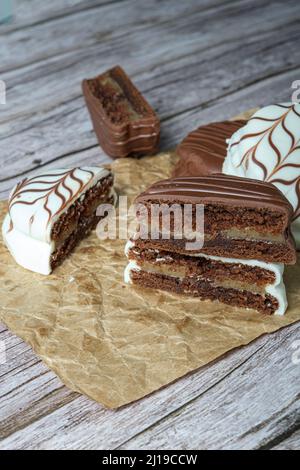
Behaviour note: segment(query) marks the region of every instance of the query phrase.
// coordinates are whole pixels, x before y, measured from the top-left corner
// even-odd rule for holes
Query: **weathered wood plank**
[[[40,417],[45,415],[77,397],[77,394],[67,389],[59,380],[37,357],[29,346],[16,336],[11,334],[8,330],[0,334],[0,341],[4,341],[6,352],[6,363],[0,365],[0,391],[1,413],[0,440],[4,438],[6,434],[26,426],[33,421],[36,417]]]
[[[128,32],[125,44],[122,36],[117,40],[111,39],[95,45],[88,45],[78,51],[63,54],[52,59],[45,59],[40,63],[2,74],[1,78],[8,83],[7,105],[1,109],[1,121],[14,117],[22,111],[27,116],[29,112],[33,113],[65,103],[80,95],[80,85],[83,75],[90,76],[120,61],[141,86],[146,83],[146,89],[159,86],[171,77],[174,84],[177,65],[181,68],[184,64],[184,60],[192,66],[190,81],[194,88],[197,84],[202,89],[202,75],[201,62],[204,69],[210,69],[214,76],[210,79],[209,86],[215,86],[221,72],[218,72],[218,64],[214,64],[215,55],[221,56],[227,51],[235,56],[234,72],[239,73],[236,66],[240,55],[248,57],[248,69],[254,66],[256,50],[245,50],[243,55],[240,50],[249,43],[264,43],[268,37],[274,38],[274,29],[279,28],[284,38],[294,33],[290,30],[290,23],[295,18],[295,6],[287,4],[283,17],[270,12],[270,22],[256,21],[257,12],[252,10],[240,18],[237,24],[235,16],[229,11],[222,12],[216,16],[212,12],[209,17],[201,21],[201,14],[192,31],[190,22],[183,17],[180,25],[177,18],[170,18],[168,24],[156,24],[141,32],[137,29]],[[293,64],[297,63],[292,52],[284,59],[283,64],[289,61]],[[128,56],[127,52],[129,48],[135,50],[135,56]],[[280,70],[281,65],[277,59],[273,66]],[[163,48],[160,40],[164,37]],[[185,79],[190,75],[188,70]],[[138,81],[141,74],[142,82]]]
[[[116,411],[106,410],[83,397],[78,398],[44,417],[35,416],[35,421],[20,432],[14,423],[14,433],[11,434],[12,427],[10,421],[5,423],[3,432],[9,436],[0,444],[0,448],[43,448],[76,448],[101,449],[117,447],[129,438],[142,431],[176,410],[180,410],[186,403],[207,392],[209,394],[212,387],[221,381],[241,364],[257,353],[268,341],[268,337],[262,337],[248,347],[233,351],[221,359],[209,365],[173,384],[140,401]],[[14,421],[16,413],[13,413],[14,402],[10,408],[12,418]],[[28,398],[30,404],[34,404],[34,400]],[[22,412],[23,416],[22,423],[27,414]]]
[[[4,324],[0,323],[0,334],[8,330],[7,329],[7,328]]]
[[[11,333],[11,332],[7,330],[1,334],[0,341],[3,342],[6,354],[6,361],[4,364],[0,364],[0,396],[4,393],[6,393],[14,388],[14,379],[16,374],[40,362],[40,359],[32,352],[31,348],[18,337]]]
[[[87,8],[71,15],[56,18],[54,30],[52,22],[44,22],[25,28],[17,29],[10,34],[5,28],[2,34],[9,37],[9,52],[5,46],[5,42],[0,45],[1,61],[0,72],[16,68],[48,58],[63,54],[72,50],[79,51],[86,46],[110,42],[112,47],[114,38],[119,38],[123,44],[123,48],[128,51],[129,35],[132,30],[139,32],[151,29],[151,25],[164,24],[175,19],[182,21],[186,16],[188,21],[195,14],[201,14],[208,9],[215,12],[215,5],[222,4],[222,0],[204,0],[200,3],[194,0],[189,2],[168,1],[162,0],[158,9],[156,0],[151,0],[142,3],[137,0],[126,0],[118,3],[118,14],[116,15],[115,2],[109,3],[91,9]],[[122,18],[122,24],[120,28],[120,18]],[[244,0],[246,5],[250,0]],[[225,9],[231,7],[225,5]],[[126,44],[123,43],[126,36]],[[72,30],[72,34],[67,33]],[[88,25],[88,27],[81,26]]]
[[[12,434],[3,441],[0,448],[89,448],[93,449],[106,448],[113,448],[119,445],[125,448],[144,448],[140,444],[135,446],[135,441],[122,445],[122,441],[150,426],[151,431],[156,428],[155,423],[164,421],[164,416],[171,416],[175,422],[186,423],[186,402],[189,408],[197,399],[205,401],[205,406],[194,406],[188,416],[194,423],[190,432],[194,434],[194,426],[197,425],[197,436],[209,433],[214,442],[213,434],[219,432],[219,421],[211,428],[214,412],[221,416],[221,428],[227,432],[226,418],[230,427],[233,420],[232,433],[243,432],[243,425],[235,424],[230,412],[227,418],[227,408],[235,407],[235,418],[249,425],[248,406],[243,398],[244,394],[250,394],[251,402],[262,408],[275,409],[280,414],[276,397],[278,386],[272,382],[273,366],[277,371],[275,382],[281,369],[280,387],[284,385],[291,377],[290,371],[284,362],[281,370],[282,355],[277,350],[287,351],[286,357],[290,358],[291,344],[300,331],[294,326],[270,337],[264,337],[247,347],[231,353],[221,360],[137,403],[116,412],[103,409],[83,397],[79,397],[45,417],[36,420],[25,429]],[[261,384],[258,390],[256,380],[256,356],[259,370],[258,381],[267,356],[270,363],[268,373],[264,381],[270,382],[268,388]],[[174,448],[173,436],[172,441],[164,442],[153,448]],[[278,431],[277,426],[274,430],[268,420],[269,433],[274,440],[274,431]],[[281,423],[285,432],[294,421]],[[255,440],[256,428],[247,433]],[[197,437],[193,437],[190,448],[196,447]],[[217,449],[223,437],[222,432],[215,445]],[[191,437],[188,432],[183,443],[190,442]],[[242,380],[242,390],[233,391]],[[287,416],[291,417],[295,411],[291,407]],[[297,391],[291,382],[288,387]],[[205,416],[199,417],[199,409]],[[207,422],[211,410],[212,418]],[[262,433],[263,425],[258,427]],[[181,433],[187,433],[184,427]],[[262,413],[261,420],[266,418]],[[130,431],[127,429],[130,421]],[[178,441],[183,436],[179,434]],[[217,393],[212,392],[216,387]],[[250,362],[250,366],[244,366]]]
[[[39,150],[32,149],[33,155],[21,156],[24,151],[25,137],[23,143],[21,138],[11,139],[10,153],[7,150],[9,146],[3,148],[3,153],[7,153],[6,164],[0,165],[4,181],[0,182],[0,197],[5,198],[16,181],[32,167],[36,172],[40,168],[44,169],[57,166],[67,166],[87,163],[102,163],[110,161],[98,146],[94,134],[92,133],[86,110],[81,113],[74,113],[80,123],[70,122],[70,129],[67,128],[65,134],[70,136],[66,142],[56,143],[60,133],[60,126],[67,124],[68,117],[64,120],[60,113],[54,117],[50,116],[48,122],[52,121],[51,132],[47,130],[46,124],[44,133],[36,131],[34,126],[29,138],[29,145],[42,146]],[[275,77],[266,78],[250,84],[246,87],[242,86],[240,90],[226,93],[222,96],[207,103],[200,104],[197,108],[184,112],[179,116],[175,116],[164,122],[162,130],[162,148],[174,147],[189,130],[203,123],[228,118],[243,111],[243,109],[270,103],[276,95],[276,101],[285,101],[290,99],[291,84],[295,76],[295,71],[288,71]],[[87,146],[88,150],[72,152],[71,147],[64,147],[72,144],[74,138],[77,146]],[[22,171],[18,170],[20,167],[18,161],[22,161]],[[82,119],[82,113],[86,113],[84,123]],[[53,135],[53,141],[45,140],[51,137]],[[80,141],[76,140],[76,136],[81,136]],[[11,177],[13,170],[16,177]],[[20,143],[16,147],[16,140]],[[38,158],[39,164],[34,160]],[[10,156],[15,155],[13,160]],[[86,130],[82,133],[84,126]],[[300,71],[300,66],[296,72]],[[30,139],[33,139],[32,145]],[[38,134],[37,138],[33,137]]]
[[[299,49],[297,43],[299,29],[297,24],[292,27],[287,38],[282,37],[280,44],[274,44],[273,33],[263,34],[254,41],[250,35],[250,43],[234,44],[230,46],[220,44],[212,51],[196,55],[192,60],[175,54],[168,66],[161,65],[156,74],[149,74],[146,82],[146,92],[149,99],[159,111],[163,120],[184,111],[186,107],[196,106],[230,90],[234,90],[236,86],[246,85],[245,80],[249,75],[249,71],[255,66],[255,59],[250,59],[255,55],[259,56],[259,63],[257,71],[251,82],[264,78],[264,73],[268,72],[267,76],[276,72],[279,66],[285,70],[291,69],[299,64]],[[43,86],[34,80],[26,83],[26,79],[22,75],[22,85],[13,87],[8,92],[8,103],[3,109],[2,115],[3,119],[1,131],[2,138],[13,137],[21,131],[29,131],[41,122],[42,127],[50,125],[49,118],[59,112],[60,107],[64,118],[66,113],[70,114],[77,111],[84,115],[85,123],[86,117],[82,102],[77,101],[81,97],[80,84],[82,77],[82,64],[74,70],[72,65],[70,71],[65,63],[63,69],[55,71],[55,75],[52,79],[50,74],[39,76]],[[10,117],[10,110],[14,110],[19,101],[18,109],[26,105],[28,109],[26,115],[17,118],[13,113]],[[178,87],[185,81],[186,90],[184,94],[178,96]],[[43,98],[49,93],[49,86],[53,91],[50,103],[45,102]],[[272,52],[265,60],[265,50],[267,46],[272,47]],[[65,84],[70,76],[69,95],[66,94]],[[241,58],[238,70],[236,70],[236,59],[241,54]],[[158,84],[150,90],[147,86],[150,82]],[[215,70],[207,67],[212,60],[215,65]],[[143,82],[137,78],[137,84],[144,90]],[[16,117],[12,123],[4,122],[11,117]],[[290,50],[289,60],[286,59],[286,48]],[[77,73],[76,82],[72,85],[72,80]],[[200,75],[201,81],[196,80]],[[43,95],[36,95],[37,91]],[[188,75],[190,80],[185,80]],[[145,79],[145,71],[142,79]]]
[[[89,8],[93,8],[96,6],[101,6],[110,3],[116,3],[121,0],[89,0],[87,5],[86,0],[51,0],[51,2],[42,2],[39,0],[13,0],[13,17],[11,23],[7,26],[5,26],[5,32],[10,32],[13,30],[23,28],[29,25],[37,24],[48,21],[55,21],[57,18],[80,12]]]
[[[300,431],[298,428],[298,430],[288,437],[272,447],[272,450],[300,450]],[[299,425],[300,427],[300,422]]]
[[[224,120],[241,113],[246,109],[252,109],[276,102],[290,101],[291,97],[291,84],[300,71],[299,65],[295,70],[287,70],[275,75],[271,74],[256,80],[250,80],[248,84],[243,84],[236,90],[225,92],[222,96],[210,100],[200,105],[196,109],[187,110],[178,116],[171,117],[165,125],[165,131],[162,140],[162,145],[172,148],[186,135],[187,131],[202,124],[218,120]]]
[[[268,340],[259,351],[213,387],[209,391],[186,404],[183,409],[171,414],[156,425],[120,446],[121,449],[159,449],[164,448],[187,449],[252,449],[266,446],[276,438],[299,424],[299,411],[300,381],[299,366],[292,363],[292,343],[299,334],[299,325],[294,325],[275,334],[269,335]]]

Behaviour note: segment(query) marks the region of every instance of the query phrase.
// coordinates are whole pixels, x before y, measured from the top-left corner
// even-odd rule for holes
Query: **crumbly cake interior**
[[[102,203],[113,203],[114,196],[110,195],[113,179],[112,175],[108,175],[91,188],[85,192],[82,198],[77,199],[57,221],[52,228],[51,237],[54,242],[56,248],[51,257],[51,268],[53,269],[59,265],[68,255],[80,241],[84,238],[95,228],[102,217],[96,215],[97,207]]]
[[[137,97],[136,94],[131,87],[127,85],[127,84],[118,73],[111,72],[87,81],[92,93],[101,103],[110,121],[115,124],[121,124],[128,121],[135,121],[145,116],[148,111],[144,105],[140,97]]]
[[[247,207],[229,206],[218,204],[205,204],[204,211],[204,225],[206,234],[213,234],[218,233],[222,230],[251,230],[258,234],[275,236],[282,235],[287,224],[286,215],[278,211],[268,208],[264,209]],[[164,210],[170,213],[170,228],[174,229],[174,212],[169,209],[175,204],[181,207],[182,214],[183,212],[183,204],[173,201],[171,206],[160,199],[142,203],[147,207],[149,220],[155,210],[154,206],[160,205],[162,207],[159,215],[160,221]],[[195,229],[196,225],[196,210],[194,206],[192,209],[192,228]]]
[[[271,242],[267,240],[255,241],[244,239],[227,238],[219,234],[214,238],[204,240],[204,244],[200,252],[209,255],[242,259],[255,259],[270,262],[275,262],[289,264],[293,264],[295,256],[294,249],[283,243],[275,242]],[[147,248],[187,255],[192,255],[198,252],[196,248],[195,252],[186,249],[186,243],[190,240],[182,239],[171,239],[138,239],[134,242],[140,251]]]
[[[268,294],[263,295],[259,293],[233,288],[218,286],[214,285],[210,280],[200,279],[188,277],[182,279],[158,273],[154,273],[141,270],[131,270],[131,279],[133,283],[144,288],[148,288],[164,290],[180,294],[186,294],[190,296],[198,297],[203,300],[219,301],[229,305],[237,307],[252,308],[264,314],[271,315],[278,309],[278,300],[272,296]]]

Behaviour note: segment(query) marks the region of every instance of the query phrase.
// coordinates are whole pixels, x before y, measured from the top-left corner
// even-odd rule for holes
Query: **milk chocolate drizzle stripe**
[[[296,184],[296,192],[298,199],[298,204],[294,214],[293,220],[300,216],[300,178],[299,178]]]
[[[222,148],[226,145],[225,138],[230,134],[229,129],[232,133],[238,129],[247,122],[239,120],[240,121],[230,121],[218,122],[214,123],[204,126],[202,126],[192,132],[181,142],[180,147],[188,147],[193,146],[200,149],[209,146],[209,149],[216,147],[224,149]]]
[[[143,193],[137,197],[136,201],[140,201],[146,199],[150,200],[157,196],[176,196],[180,197],[185,195],[194,196],[198,198],[205,197],[211,195],[226,197],[237,197],[244,201],[249,200],[254,200],[258,202],[268,201],[278,204],[278,207],[285,207],[289,210],[293,209],[279,190],[274,186],[267,183],[242,178],[232,177],[225,175],[218,175],[203,177],[181,177],[165,180],[154,184]]]
[[[38,201],[45,198],[43,206],[44,209],[48,214],[47,226],[55,215],[64,210],[66,206],[69,202],[77,197],[77,195],[81,193],[89,183],[94,174],[92,171],[81,168],[79,168],[80,170],[90,174],[90,180],[84,185],[82,180],[75,175],[77,168],[76,168],[66,172],[55,174],[49,174],[41,175],[28,179],[24,179],[19,183],[17,185],[9,200],[9,214],[14,205],[33,205]],[[55,194],[61,201],[61,204],[57,211],[53,213],[48,206],[49,198],[51,194]],[[23,201],[21,198],[25,193],[44,193],[32,201]],[[78,190],[73,194],[72,189],[68,186],[66,181],[68,177],[80,184]],[[45,188],[33,189],[23,189],[32,184],[47,184],[53,185]],[[60,185],[68,192],[70,197],[67,199],[60,191]],[[50,177],[59,177],[59,181],[54,181],[42,180],[43,177],[47,178]],[[13,229],[12,217],[8,232]],[[30,227],[34,220],[33,215],[29,220]],[[20,198],[19,201],[15,198]]]

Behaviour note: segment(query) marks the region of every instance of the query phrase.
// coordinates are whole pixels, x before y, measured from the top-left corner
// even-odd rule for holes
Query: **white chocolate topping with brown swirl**
[[[24,179],[15,186],[10,195],[8,203],[8,213],[3,221],[2,232],[3,238],[12,255],[19,264],[27,269],[43,274],[51,273],[50,258],[55,249],[55,244],[51,238],[52,227],[59,218],[74,202],[82,197],[86,191],[110,173],[108,170],[101,167],[82,167],[80,168],[52,170],[34,177]]]
[[[223,173],[270,182],[278,187],[292,204],[294,211],[292,229],[298,248],[300,248],[300,104],[294,103],[283,103],[265,107],[256,112],[250,119],[245,126],[234,133],[228,142],[227,155],[223,165]]]

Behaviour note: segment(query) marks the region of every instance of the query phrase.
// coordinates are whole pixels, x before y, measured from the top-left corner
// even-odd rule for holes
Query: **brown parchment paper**
[[[68,387],[89,397],[109,408],[117,408],[140,398],[204,365],[232,349],[248,343],[259,336],[300,320],[300,263],[286,269],[285,279],[288,293],[289,309],[284,317],[266,317],[253,311],[227,307],[223,305],[152,290],[144,290],[125,285],[123,281],[123,272],[127,263],[124,254],[125,240],[114,240],[100,241],[94,233],[81,244],[69,258],[52,275],[45,277],[25,270],[16,264],[1,241],[0,246],[0,318],[10,330],[30,344],[36,353],[60,378]],[[120,159],[112,164],[119,194],[136,195],[152,182],[169,176],[177,158],[173,152],[167,152],[154,157],[139,159]],[[1,223],[6,210],[6,203],[0,202],[0,219]]]

